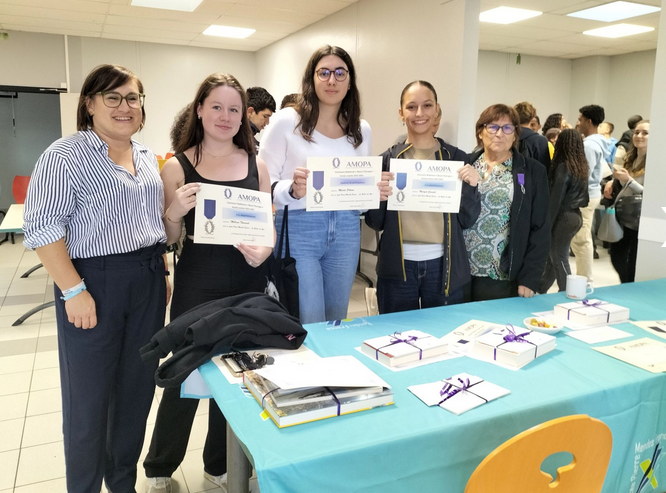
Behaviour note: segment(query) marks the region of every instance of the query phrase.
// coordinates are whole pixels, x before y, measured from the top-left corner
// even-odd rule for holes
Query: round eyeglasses
[[[130,108],[138,109],[144,107],[145,94],[134,93],[130,93],[124,96],[117,92],[99,92],[94,95],[101,95],[105,106],[112,108],[116,108],[120,106],[125,99]]]
[[[507,135],[513,134],[515,130],[515,125],[510,124],[506,124],[501,126],[496,124],[484,124],[485,129],[491,134],[496,134],[501,128],[503,133]]]
[[[333,73],[335,81],[341,82],[346,80],[349,71],[341,67],[332,70],[326,68],[322,68],[316,71],[317,77],[322,81],[328,81]]]

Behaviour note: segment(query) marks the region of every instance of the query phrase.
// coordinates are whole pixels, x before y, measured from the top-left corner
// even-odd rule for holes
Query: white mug
[[[592,285],[585,276],[573,275],[568,275],[566,285],[566,294],[568,298],[579,300],[583,300],[590,294],[594,292]]]

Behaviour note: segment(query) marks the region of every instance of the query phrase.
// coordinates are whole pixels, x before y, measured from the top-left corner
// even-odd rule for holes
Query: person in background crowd
[[[609,142],[608,148],[610,154],[607,161],[611,169],[614,162],[617,149],[616,145],[619,140],[611,136],[614,130],[614,124],[605,121],[600,124],[598,128],[598,132],[606,138]]]
[[[248,102],[247,113],[251,128],[256,152],[258,154],[260,143],[256,138],[256,134],[262,131],[269,122],[271,117],[276,110],[276,103],[274,99],[267,90],[261,87],[252,87],[247,89],[247,98]]]
[[[181,256],[176,266],[174,292],[170,315],[172,321],[185,312],[205,302],[248,292],[263,292],[266,284],[264,261],[270,256],[272,248],[246,245],[214,245],[193,243],[196,203],[196,195],[202,183],[257,190],[270,193],[270,181],[265,164],[254,154],[245,93],[237,79],[227,74],[211,74],[199,87],[175,147],[176,155],[165,163],[161,173],[164,186],[165,224],[169,244],[179,240],[184,222],[186,235]],[[163,393],[148,454],[144,462],[149,493],[169,493],[171,489],[171,476],[180,465],[185,455],[193,421],[199,403],[197,399],[180,398],[180,388],[166,388]],[[222,488],[226,485],[226,447],[219,444],[226,444],[226,421],[214,399],[209,399],[208,432],[203,453],[205,478]]]
[[[627,121],[628,130],[624,131],[621,137],[616,145],[618,148],[618,154],[617,152],[614,160],[615,164],[624,165],[624,158],[630,147],[632,143],[633,138],[634,130],[638,122],[643,120],[643,116],[637,114],[630,117]]]
[[[604,197],[608,200],[607,204],[612,204],[621,192],[623,196],[636,195],[642,195],[643,191],[646,159],[649,136],[650,124],[649,120],[642,120],[635,125],[632,143],[625,158],[623,167],[615,169],[613,179],[606,184],[604,191]],[[618,274],[622,283],[634,282],[635,278],[638,238],[638,230],[627,224],[623,224],[620,215],[618,220],[622,226],[624,234],[621,240],[610,245],[611,262]],[[640,216],[640,205],[636,213]]]
[[[552,161],[554,154],[555,147],[558,137],[562,130],[558,128],[550,128],[545,135],[548,140],[549,144],[549,153]]]
[[[380,209],[366,211],[365,221],[371,228],[382,232],[377,265],[377,297],[380,314],[460,303],[464,301],[465,289],[471,279],[462,230],[474,224],[480,212],[480,198],[477,188],[479,177],[478,172],[468,164],[458,170],[458,176],[462,181],[460,213],[414,212],[388,211],[386,201],[381,202]],[[441,118],[441,110],[434,87],[427,81],[414,81],[407,85],[401,93],[399,114],[408,131],[406,143],[394,145],[383,154],[383,171],[388,173],[391,159],[408,159],[450,161],[467,161],[467,155],[461,150],[434,137],[434,128]]]
[[[529,124],[530,129],[537,133],[541,130],[542,126],[540,122],[540,118],[536,114],[532,119]]]
[[[555,153],[550,174],[550,206],[551,242],[550,252],[539,288],[539,293],[546,293],[557,279],[558,291],[565,291],[567,275],[571,273],[569,265],[569,251],[571,240],[582,225],[582,218],[580,210],[588,204],[588,182],[589,172],[584,150],[583,140],[579,132],[575,130],[565,129],[560,134],[555,147]]]
[[[295,258],[299,281],[300,318],[303,324],[345,318],[360,251],[359,211],[326,211],[306,212],[305,206],[306,185],[309,171],[306,167],[308,157],[355,156],[368,156],[371,152],[371,128],[361,117],[361,107],[356,72],[351,58],[345,50],[339,47],[326,45],[315,51],[308,62],[303,76],[301,96],[295,108],[286,108],[277,113],[262,140],[260,156],[267,164],[273,186],[274,203],[276,210],[276,228],[280,230],[285,206],[290,207],[288,224],[291,255]]]
[[[181,139],[182,133],[185,127],[189,113],[191,110],[191,104],[187,104],[183,109],[181,109],[174,119],[172,125],[170,129],[170,140],[171,150],[174,150],[178,144],[179,140]]]
[[[592,230],[594,211],[598,207],[601,197],[601,190],[600,183],[607,160],[608,153],[607,141],[605,137],[598,133],[598,127],[603,121],[605,117],[604,109],[597,105],[590,105],[580,108],[576,127],[584,136],[584,147],[589,169],[588,189],[589,201],[587,207],[581,209],[583,223],[580,229],[571,242],[571,249],[576,258],[577,274],[588,278],[588,282],[593,282],[593,262],[594,250]]]
[[[549,145],[548,143],[550,157],[552,158],[554,154],[554,148],[555,142],[550,140],[552,139],[548,136],[548,132],[552,129],[562,130],[566,128],[572,128],[566,121],[561,113],[556,113],[548,116],[543,126],[542,131],[543,135],[549,140]]]
[[[519,116],[521,129],[520,134],[520,140],[518,144],[518,150],[522,155],[536,160],[544,165],[547,171],[550,166],[550,155],[548,149],[548,141],[545,137],[534,132],[530,127],[530,123],[536,115],[536,109],[528,102],[522,102],[515,105],[514,108]]]
[[[526,158],[518,152],[518,143],[522,130],[518,114],[514,108],[501,104],[495,104],[483,111],[476,124],[476,138],[480,149],[471,155],[469,161],[479,172],[481,179],[478,186],[481,197],[481,212],[475,224],[468,229],[463,230],[472,275],[471,290],[471,301],[478,301],[516,296],[532,297],[538,288],[550,248],[549,195],[546,169],[534,159]]]
[[[44,152],[37,163],[28,188],[24,216],[25,246],[36,250],[42,264],[53,279],[58,334],[67,492],[72,493],[100,492],[103,481],[110,492],[134,492],[137,467],[155,387],[154,376],[157,364],[143,365],[138,351],[163,326],[168,295],[164,257],[166,237],[162,220],[163,194],[156,157],[148,148],[132,140],[132,136],[143,127],[145,120],[143,85],[137,76],[120,65],[100,65],[90,72],[83,83],[77,109],[77,133],[58,140]]]
[[[299,93],[293,93],[285,96],[282,100],[280,107],[280,109],[283,109],[287,107],[296,107],[298,103]]]

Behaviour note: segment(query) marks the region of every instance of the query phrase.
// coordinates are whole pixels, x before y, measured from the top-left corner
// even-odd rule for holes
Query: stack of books
[[[356,359],[350,356],[327,358],[303,364],[283,365],[276,367],[244,372],[243,379],[245,384],[255,398],[266,411],[277,426],[281,428],[356,412],[393,404],[393,392],[387,384]]]

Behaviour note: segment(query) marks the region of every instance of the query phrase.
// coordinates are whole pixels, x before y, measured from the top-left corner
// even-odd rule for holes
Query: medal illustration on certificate
[[[399,191],[397,195],[397,200],[402,203],[405,199],[405,195],[403,191],[407,184],[407,173],[396,173],[396,186]]]
[[[204,199],[204,216],[206,220],[204,227],[205,232],[208,234],[212,234],[215,229],[214,223],[212,221],[216,214],[216,201],[211,199]]]
[[[314,198],[316,204],[321,204],[323,200],[323,196],[321,190],[324,185],[324,171],[313,171],[313,186],[316,191]]]

